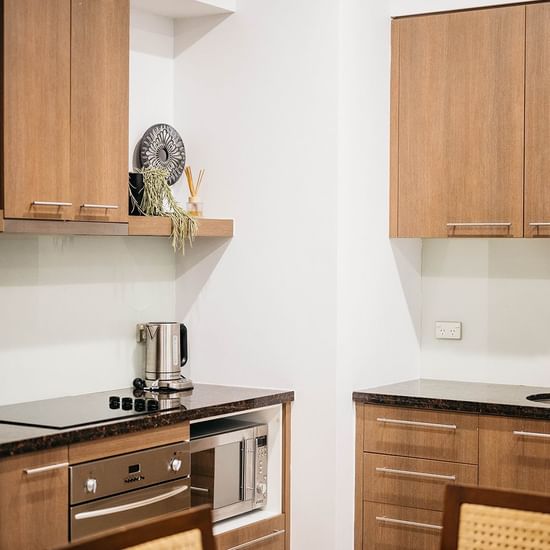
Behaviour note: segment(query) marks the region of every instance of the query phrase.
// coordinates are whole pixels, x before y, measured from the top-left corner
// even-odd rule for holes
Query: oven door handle
[[[74,520],[80,520],[94,518],[118,513],[150,505],[173,497],[189,489],[189,486],[186,485],[160,495],[132,503],[86,512],[80,512],[74,515]]]

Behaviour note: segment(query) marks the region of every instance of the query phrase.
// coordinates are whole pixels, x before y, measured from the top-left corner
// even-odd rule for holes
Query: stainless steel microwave
[[[268,465],[268,433],[267,424],[254,423],[230,418],[225,418],[191,424],[191,505],[210,504],[213,509],[213,520],[217,521],[241,514],[262,507],[267,503],[268,489],[267,469]]]

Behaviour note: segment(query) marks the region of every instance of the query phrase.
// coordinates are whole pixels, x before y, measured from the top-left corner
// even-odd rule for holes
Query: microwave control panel
[[[261,506],[265,505],[267,497],[267,434],[256,438],[256,469],[255,476],[256,484],[255,501],[255,506]]]

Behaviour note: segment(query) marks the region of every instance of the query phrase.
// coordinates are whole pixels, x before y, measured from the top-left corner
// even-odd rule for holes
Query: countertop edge
[[[473,413],[484,415],[546,420],[550,419],[550,408],[544,407],[518,405],[502,403],[487,403],[483,402],[433,398],[386,394],[382,393],[354,391],[352,395],[353,401],[360,404],[380,405],[452,412]]]
[[[60,431],[54,431],[34,437],[26,438],[0,443],[0,459],[29,453],[42,451],[66,445],[118,436],[166,426],[174,425],[182,422],[223,415],[239,412],[244,412],[294,401],[294,391],[282,391],[278,393],[201,407],[191,410],[177,410],[161,412],[155,414],[136,417],[126,420],[109,422]],[[0,423],[0,431],[3,426],[15,426],[14,424]]]

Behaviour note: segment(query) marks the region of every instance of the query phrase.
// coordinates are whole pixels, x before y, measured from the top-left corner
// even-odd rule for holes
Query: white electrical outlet
[[[435,324],[435,339],[445,339],[460,340],[462,337],[462,322],[449,322],[437,321]]]

